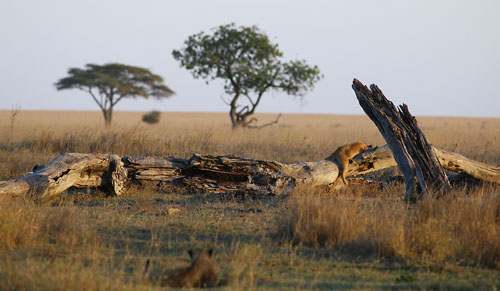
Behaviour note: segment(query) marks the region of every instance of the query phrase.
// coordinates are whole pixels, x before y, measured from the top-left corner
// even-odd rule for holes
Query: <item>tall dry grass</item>
[[[32,202],[16,201],[5,201],[0,204],[0,251],[9,251],[30,249],[34,249],[42,247],[48,249],[63,249],[68,252],[79,246],[90,247],[98,247],[99,242],[96,230],[91,227],[87,220],[87,216],[74,206],[53,207],[49,206],[40,206]]]
[[[466,195],[465,193],[455,193],[446,198],[437,200],[432,197],[426,197],[415,205],[407,205],[399,199],[389,198],[337,197],[327,196],[320,193],[296,193],[282,210],[282,214],[277,216],[278,236],[281,240],[318,247],[333,248],[350,254],[401,259],[408,263],[425,265],[446,262],[470,265],[479,265],[500,269],[500,192],[498,188],[484,187]]]
[[[59,206],[41,205],[28,201],[3,201],[0,206],[0,290],[110,290],[113,285],[111,281],[120,282],[110,279],[102,280],[105,276],[102,272],[100,265],[104,258],[102,254],[106,244],[101,241],[96,229],[89,220],[86,212],[74,206]]]
[[[7,275],[4,277],[0,277],[0,290],[39,291],[51,290],[56,291],[79,290],[100,290],[104,291],[111,290],[153,290],[150,287],[133,284],[126,284],[119,271],[94,264],[89,265],[88,260],[81,258],[75,258],[69,261],[49,260],[42,261],[28,258],[26,261],[16,262],[9,258],[4,261],[0,261],[0,272]]]
[[[263,255],[263,251],[261,245],[254,245],[244,244],[242,245],[238,244],[233,247],[234,248],[229,265],[229,271],[228,278],[222,280],[226,280],[229,287],[234,290],[243,290],[255,286],[256,281],[256,277],[258,273],[258,265]]]

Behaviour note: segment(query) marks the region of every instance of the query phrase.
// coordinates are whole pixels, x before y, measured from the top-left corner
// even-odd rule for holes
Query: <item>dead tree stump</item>
[[[406,188],[405,198],[408,200],[415,200],[415,176],[416,176],[424,194],[429,193],[429,190],[436,191],[443,194],[450,191],[450,185],[447,176],[434,151],[422,132],[419,128],[416,120],[410,113],[406,104],[402,105],[397,109],[392,102],[387,99],[382,92],[376,85],[372,84],[369,89],[358,80],[354,79],[352,87],[356,94],[358,101],[365,112],[375,124],[387,142],[392,152],[400,170],[404,173]]]

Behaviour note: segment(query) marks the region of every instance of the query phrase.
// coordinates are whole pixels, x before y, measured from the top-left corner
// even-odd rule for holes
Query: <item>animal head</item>
[[[197,261],[199,259],[211,259],[213,253],[213,249],[208,249],[207,251],[201,250],[198,252],[195,251],[191,249],[187,251],[191,259],[192,264],[193,263]]]
[[[143,278],[148,278],[154,281],[159,281],[163,285],[168,285],[172,287],[212,287],[216,286],[218,281],[215,269],[215,267],[211,261],[213,250],[211,249],[206,250],[194,251],[192,249],[187,251],[191,259],[190,266],[174,270],[159,272],[150,272],[149,269],[151,264],[149,258],[146,262]]]
[[[208,251],[201,250],[198,252],[194,252],[193,250],[189,250],[188,253],[190,255],[192,262],[191,266],[181,271],[181,276],[180,281],[174,283],[172,286],[189,287],[214,287],[217,283],[218,279],[215,271],[215,267],[211,261],[211,259],[213,252],[212,248],[207,250]]]

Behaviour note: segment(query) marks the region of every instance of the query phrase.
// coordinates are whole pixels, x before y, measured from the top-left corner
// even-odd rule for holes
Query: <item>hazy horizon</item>
[[[288,115],[321,115],[344,116],[359,116],[368,117],[364,112],[358,113],[325,113],[303,112],[256,112],[255,115],[266,115],[275,116],[279,114]],[[101,118],[102,112],[103,111],[94,109],[83,110],[75,109],[63,109],[59,110],[55,109],[25,109],[19,108],[20,112],[24,111],[31,112],[83,112],[98,113]],[[415,117],[430,118],[455,118],[459,119],[461,118],[470,119],[499,119],[500,117],[496,116],[461,116],[439,115],[414,115]],[[229,112],[221,111],[192,111],[170,110],[164,110],[159,112],[167,114],[169,113],[182,114],[182,113],[189,114],[194,114],[198,113],[203,114],[219,114],[228,116],[228,123],[229,121]],[[150,110],[114,110],[114,113],[138,113],[142,114],[152,111]],[[6,112],[8,115],[14,109],[0,109],[0,112]]]
[[[0,88],[1,109],[8,110],[18,105],[24,110],[99,110],[89,94],[76,90],[56,91],[53,83],[66,76],[69,67],[81,68],[88,63],[101,64],[115,62],[148,68],[165,78],[165,83],[178,94],[161,102],[141,99],[121,101],[116,107],[116,111],[226,112],[230,108],[222,101],[223,89],[219,81],[207,86],[204,80],[195,79],[172,58],[171,51],[180,48],[187,37],[201,31],[209,32],[214,27],[233,22],[237,25],[256,25],[276,43],[284,53],[284,60],[303,59],[311,65],[317,65],[325,76],[305,98],[306,103],[297,102],[281,93],[267,94],[257,109],[257,113],[284,113],[364,115],[350,86],[354,77],[367,85],[375,83],[395,105],[406,103],[415,116],[500,117],[500,92],[496,87],[500,80],[500,1],[491,0],[471,1],[414,1],[380,0],[333,1],[321,0],[308,3],[304,1],[234,1],[226,0],[178,2],[174,4],[150,0],[138,2],[130,0],[88,1],[70,1],[57,0],[39,1],[20,0],[0,3],[0,23],[2,27],[2,48],[0,74],[2,81]]]

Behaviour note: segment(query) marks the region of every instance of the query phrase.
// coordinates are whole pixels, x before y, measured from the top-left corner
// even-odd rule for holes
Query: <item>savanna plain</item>
[[[446,198],[425,197],[414,206],[403,202],[404,184],[394,181],[377,190],[355,186],[338,191],[323,189],[297,189],[287,197],[256,200],[246,199],[221,200],[208,193],[175,192],[167,193],[135,184],[125,197],[110,197],[96,189],[72,189],[49,201],[5,200],[0,206],[0,290],[157,290],[168,287],[142,278],[146,260],[151,259],[153,271],[172,270],[189,265],[188,249],[214,248],[213,261],[223,289],[432,289],[497,290],[500,286],[500,187],[481,183],[471,186],[457,186]],[[105,128],[100,112],[0,111],[0,179],[7,180],[26,176],[36,164],[45,164],[61,153],[72,152],[117,154],[121,156],[172,156],[188,158],[195,153],[217,155],[232,154],[245,157],[289,163],[324,159],[340,145],[360,140],[373,145],[386,144],[378,131],[366,116],[284,114],[277,125],[257,130],[232,130],[226,113],[162,113],[160,123],[151,125],[141,122],[142,112],[115,112],[112,127]],[[457,152],[472,159],[500,166],[500,118],[416,117],[430,143],[440,148]],[[398,174],[397,169],[387,169],[370,174],[375,179]],[[259,124],[274,120],[274,114],[258,114]]]

